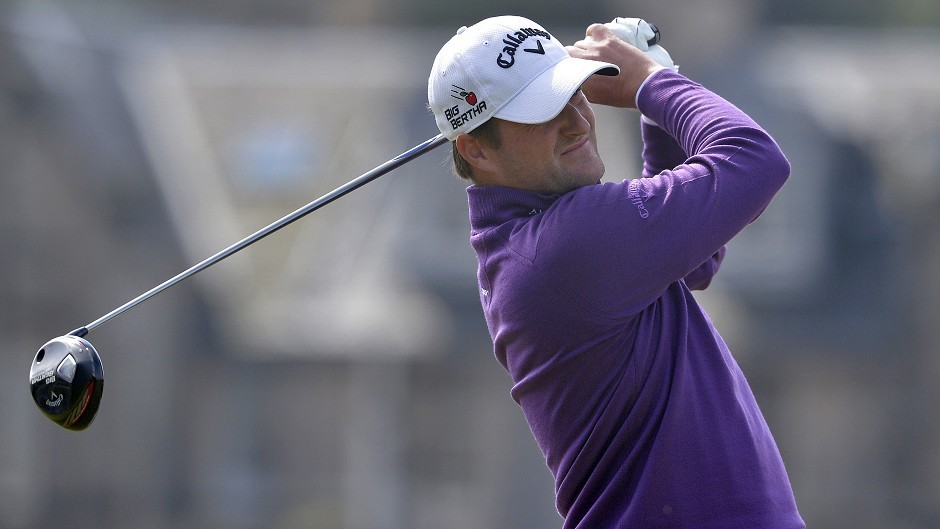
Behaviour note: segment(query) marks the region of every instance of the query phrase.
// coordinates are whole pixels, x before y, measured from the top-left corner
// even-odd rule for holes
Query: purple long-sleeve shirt
[[[637,101],[639,110],[663,128],[644,123],[643,178],[583,187],[560,196],[549,196],[512,188],[471,186],[468,190],[472,244],[477,254],[481,300],[497,360],[508,370],[514,384],[510,394],[521,407],[556,482],[556,505],[566,528],[735,528],[790,529],[803,527],[780,453],[743,375],[714,326],[689,291],[707,286],[721,261],[725,243],[759,215],[790,174],[788,162],[772,138],[735,106],[675,72],[662,69],[645,82]]]

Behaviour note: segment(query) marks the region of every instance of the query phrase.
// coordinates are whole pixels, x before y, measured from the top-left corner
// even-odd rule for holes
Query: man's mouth
[[[566,155],[571,153],[577,150],[583,146],[588,142],[589,138],[587,135],[580,140],[575,143],[563,151],[561,155]]]

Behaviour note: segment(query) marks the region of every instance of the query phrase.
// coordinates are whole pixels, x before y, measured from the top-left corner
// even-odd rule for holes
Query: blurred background
[[[438,132],[426,106],[426,80],[433,56],[456,28],[499,13],[534,18],[567,43],[577,40],[589,23],[636,15],[660,25],[665,45],[685,73],[748,111],[777,138],[793,165],[793,177],[763,217],[734,240],[721,275],[700,298],[740,361],[784,455],[802,514],[811,528],[940,528],[940,213],[940,3],[925,0],[813,1],[728,0],[549,3],[528,0],[463,3],[425,0],[203,0],[37,1],[0,2],[0,334],[0,528],[294,528],[381,529],[559,527],[551,478],[518,407],[509,399],[510,378],[495,361],[479,305],[463,183],[451,174],[447,148],[432,152],[127,313],[88,335],[104,360],[106,385],[99,417],[85,433],[67,432],[42,417],[26,391],[28,363],[44,342],[92,320],[206,257]],[[598,108],[599,137],[610,180],[639,174],[637,114]]]

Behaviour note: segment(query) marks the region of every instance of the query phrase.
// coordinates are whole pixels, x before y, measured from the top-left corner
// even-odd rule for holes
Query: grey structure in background
[[[34,410],[26,389],[27,362],[41,344],[435,133],[425,102],[425,80],[433,55],[451,32],[358,28],[263,28],[154,23],[149,12],[125,10],[113,15],[28,1],[5,11],[0,21],[0,330],[5,338],[0,389],[0,529],[43,527],[409,528],[556,527],[551,478],[509,393],[510,380],[493,359],[476,292],[462,181],[450,176],[445,149],[418,160],[95,332],[107,380],[102,408],[93,427],[79,435],[59,430]],[[685,73],[709,85],[766,123],[792,161],[795,174],[773,206],[737,240],[704,303],[741,360],[785,457],[804,518],[812,528],[931,528],[940,524],[940,418],[928,403],[937,402],[940,305],[940,160],[940,72],[921,67],[940,55],[936,32],[766,31],[754,46],[738,47],[710,65],[687,20],[683,31],[667,35]],[[635,115],[598,110],[602,155],[626,177],[638,162]]]

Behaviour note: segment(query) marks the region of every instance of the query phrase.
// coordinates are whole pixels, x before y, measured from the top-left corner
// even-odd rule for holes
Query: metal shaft
[[[95,320],[69,333],[74,336],[82,337],[95,328],[163,291],[236,253],[241,250],[316,210],[443,144],[448,141],[444,136],[439,134],[352,180],[224,249],[142,294]]]

